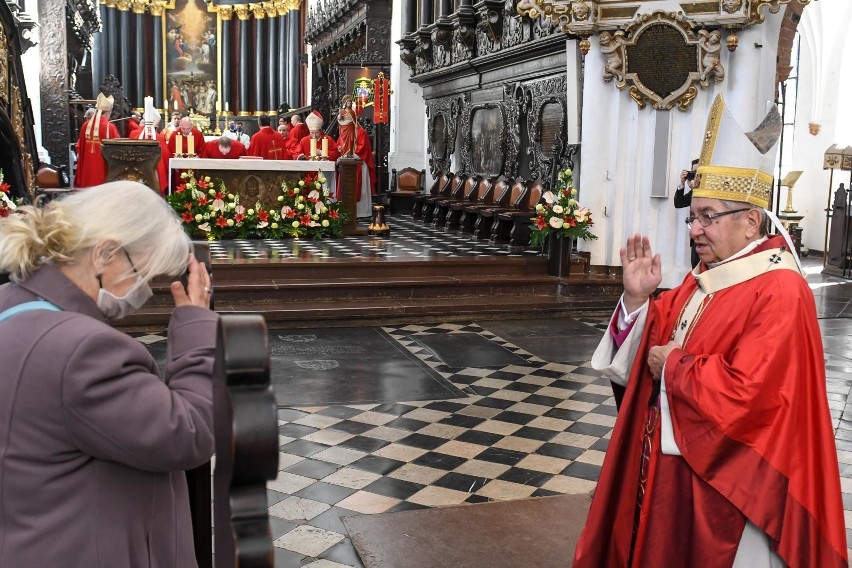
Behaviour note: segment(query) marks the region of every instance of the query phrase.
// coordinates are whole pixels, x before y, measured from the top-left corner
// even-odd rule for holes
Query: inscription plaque
[[[638,81],[661,99],[667,98],[689,81],[691,72],[698,73],[697,46],[687,44],[683,35],[671,25],[661,23],[648,26],[635,37],[635,45],[627,45],[627,73],[635,73]]]

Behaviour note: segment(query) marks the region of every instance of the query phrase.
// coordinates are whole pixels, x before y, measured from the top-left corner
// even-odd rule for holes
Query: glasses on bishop
[[[710,213],[711,214],[704,213],[687,217],[685,220],[686,225],[691,228],[692,224],[697,220],[702,227],[707,227],[717,218],[732,214],[750,210],[750,208],[743,208],[739,209],[720,212]]]

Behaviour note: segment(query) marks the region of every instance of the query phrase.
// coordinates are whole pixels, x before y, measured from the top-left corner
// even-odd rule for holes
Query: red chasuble
[[[317,155],[321,154],[322,150],[322,140],[323,138],[328,140],[328,160],[335,161],[339,158],[339,151],[336,142],[331,137],[324,133],[323,133],[321,138],[317,140]],[[298,158],[298,155],[303,154],[305,157],[310,158],[311,150],[310,136],[308,135],[301,139],[298,149],[298,154],[293,158]]]
[[[249,145],[249,155],[258,156],[267,160],[284,160],[291,158],[285,147],[285,142],[283,136],[278,132],[270,127],[265,126],[252,136]]]
[[[168,164],[171,154],[162,132],[156,133],[156,138],[159,144],[161,152],[161,159],[158,165],[158,175],[161,194],[165,194],[168,187]],[[145,133],[144,126],[137,134],[137,138],[144,139]]]
[[[140,133],[143,128],[139,121],[138,121],[133,118],[128,118],[126,130],[127,130],[127,138],[132,139],[138,139]]]
[[[243,144],[237,141],[231,141],[231,145],[230,150],[227,155],[223,154],[220,150],[218,140],[212,140],[205,144],[201,157],[215,159],[237,159],[242,156],[246,155],[247,152]]]
[[[89,126],[89,120],[80,129],[77,145],[77,162],[74,186],[78,188],[88,187],[104,183],[106,176],[106,165],[101,153],[101,140],[105,139],[118,138],[119,134],[115,125],[110,123],[106,117],[102,116],[98,127],[98,137],[87,138],[86,133]]]
[[[302,138],[309,135],[309,131],[304,123],[299,123],[292,127],[285,141],[286,147],[291,159],[297,159],[299,154],[301,153],[300,144]]]
[[[186,154],[188,151],[188,144],[187,137],[179,130],[174,131],[171,136],[167,138],[168,147],[173,156],[177,153],[176,149],[177,136],[179,133],[182,137],[182,154]],[[196,156],[200,156],[205,144],[205,140],[201,131],[193,126],[190,134],[193,138],[193,149]]]
[[[377,195],[376,183],[377,179],[375,161],[372,153],[372,149],[370,140],[366,130],[358,127],[357,131],[355,152],[363,161],[367,166],[369,173],[370,181],[371,195]],[[361,173],[362,169],[358,168],[358,186],[359,190],[358,199],[361,199],[360,190],[362,187]]]
[[[683,348],[671,351],[664,371],[675,440],[682,456],[661,454],[659,425],[656,430],[649,462],[646,492],[636,534],[632,565],[644,567],[699,566],[703,568],[731,567],[747,519],[769,536],[772,549],[791,567],[847,567],[846,539],[836,452],[826,393],[823,352],[813,296],[805,280],[794,271],[781,269],[763,273],[750,280],[719,291],[704,300],[704,309]],[[648,420],[653,381],[646,361],[649,347],[668,343],[682,309],[698,286],[690,274],[681,285],[653,301],[585,527],[575,550],[574,568],[629,566],[645,427]],[[784,240],[775,236],[751,253],[782,248]]]

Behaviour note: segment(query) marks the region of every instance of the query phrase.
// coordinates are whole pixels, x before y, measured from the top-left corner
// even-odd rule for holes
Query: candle
[[[164,99],[164,104],[162,108],[163,108],[164,112],[167,112],[168,108],[168,104],[167,99]],[[166,115],[166,119],[168,118]]]
[[[180,134],[176,134],[176,146],[175,144],[176,150],[176,155],[181,155],[183,152],[183,136]]]
[[[322,157],[324,158],[328,158],[328,138],[324,137],[322,140]]]
[[[194,148],[194,136],[190,134],[187,138],[187,145],[188,147],[187,154],[191,155],[195,155]]]
[[[226,101],[224,106],[225,112],[228,112],[229,110],[229,102]]]
[[[144,99],[144,114],[143,118],[146,124],[152,124],[154,119],[154,114],[153,97],[147,96]]]
[[[310,150],[311,156],[312,158],[317,156],[317,140],[311,137],[310,142]]]
[[[173,103],[173,107],[176,112],[178,109],[178,104],[177,100],[174,100]]]

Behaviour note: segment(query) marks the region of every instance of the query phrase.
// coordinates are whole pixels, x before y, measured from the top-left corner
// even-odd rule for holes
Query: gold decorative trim
[[[685,14],[689,15],[708,14],[718,14],[719,10],[719,1],[706,1],[704,2],[693,2],[687,3],[685,2],[680,4],[681,8]]]
[[[768,207],[773,185],[773,176],[755,169],[700,165],[697,169],[696,184],[692,193],[694,198],[708,198],[735,201],[748,203],[764,208]]]
[[[119,11],[125,12],[130,10],[131,0],[115,0],[115,5]]]
[[[708,116],[707,123],[699,159],[699,164],[707,164],[712,157],[714,151],[725,106],[722,98],[717,96],[712,105]]]
[[[8,43],[4,28],[0,24],[0,101],[6,106],[9,102],[9,68]]]
[[[263,20],[266,16],[266,11],[263,4],[250,4],[249,6],[256,20]]]
[[[274,2],[263,2],[262,5],[267,17],[270,18],[276,17],[278,13]]]
[[[627,6],[625,7],[601,7],[599,11],[599,20],[614,19],[629,19],[634,17],[640,6]]]
[[[230,21],[234,14],[233,6],[219,6],[217,11],[220,21]]]
[[[149,6],[149,10],[152,16],[157,17],[161,17],[164,13],[165,7],[165,3],[161,0],[152,0]]]
[[[251,16],[251,12],[250,8],[248,4],[237,4],[233,6],[234,12],[236,13],[239,20],[248,20]]]
[[[805,6],[809,4],[811,0],[751,0],[749,7],[748,21],[749,25],[759,24],[764,22],[767,14],[767,12],[773,14],[778,13],[781,7],[794,1],[798,2],[801,6]],[[764,7],[768,11],[762,11]]]
[[[141,15],[147,11],[149,3],[149,0],[130,0],[131,6],[133,13]]]

